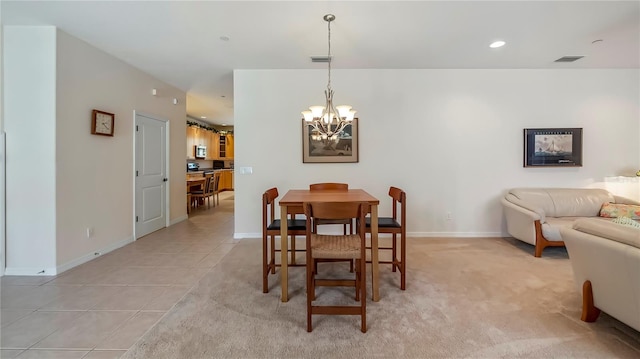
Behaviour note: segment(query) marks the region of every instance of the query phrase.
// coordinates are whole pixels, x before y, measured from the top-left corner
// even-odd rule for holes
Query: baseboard
[[[234,233],[234,234],[233,238],[235,239],[262,238],[262,233]]]
[[[128,238],[123,240],[109,245],[105,247],[87,254],[81,257],[77,258],[57,267],[57,274],[62,273],[77,266],[85,263],[98,257],[108,253],[124,246],[133,242],[134,240],[132,236]]]
[[[188,215],[185,214],[184,216],[178,217],[171,220],[169,226],[171,226],[188,219]]]
[[[4,274],[6,276],[10,276],[14,275],[17,276],[52,276],[58,274],[56,268],[39,268],[17,267],[18,268],[6,267]]]
[[[497,237],[505,237],[501,232],[407,232],[407,237],[445,237],[456,238],[454,237],[463,238],[474,238]]]
[[[422,237],[429,238],[438,237],[457,238],[474,238],[497,237],[504,237],[508,235],[498,232],[408,232],[407,235],[408,238],[418,238]],[[262,238],[262,233],[234,233],[234,239]],[[379,233],[379,238],[391,237],[391,234]],[[341,232],[330,233],[337,234],[343,234]]]

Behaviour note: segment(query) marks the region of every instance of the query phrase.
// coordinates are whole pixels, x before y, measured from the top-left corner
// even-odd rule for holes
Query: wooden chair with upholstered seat
[[[347,225],[349,225],[349,234],[353,234],[353,224],[351,219],[319,219],[313,223],[314,226],[320,225],[343,224],[343,234],[347,235]],[[310,184],[308,188],[312,191],[323,190],[348,190],[348,184],[342,183],[324,182],[326,183],[318,183]],[[352,273],[354,269],[354,262],[350,259],[350,269]],[[330,262],[333,260],[324,260],[322,261],[316,261],[319,262]],[[317,263],[315,269],[317,273]]]
[[[392,234],[392,241],[390,247],[378,247],[378,250],[391,250],[391,260],[380,260],[379,263],[384,264],[391,264],[393,272],[399,271],[401,276],[400,285],[401,290],[405,290],[406,286],[406,193],[401,189],[394,187],[390,187],[389,191],[389,195],[392,199],[392,217],[378,217],[378,233],[388,233]],[[371,233],[371,217],[366,217],[366,229],[367,233]],[[398,253],[397,236],[400,235],[400,259],[397,258]],[[366,248],[371,249],[371,247]]]
[[[275,200],[279,195],[277,188],[273,187],[263,193],[262,200],[262,227],[263,249],[263,293],[268,293],[268,274],[275,274],[276,267],[280,267],[281,263],[276,263],[276,254],[282,251],[275,246],[275,237],[280,235],[281,227],[281,219],[275,219]],[[296,249],[295,242],[295,236],[306,236],[306,219],[296,219],[295,215],[303,212],[302,208],[288,207],[287,230],[291,240],[289,247],[291,254],[291,261],[287,266],[305,266],[305,264],[299,264],[295,262],[295,253],[306,251],[303,249]]]
[[[205,183],[204,189],[200,190],[190,191],[192,200],[196,202],[196,203],[200,203],[200,200],[206,200],[207,208],[210,208],[210,200],[214,193],[214,180],[215,176],[211,177],[208,177]],[[215,207],[215,200],[214,205]]]
[[[317,190],[348,190],[348,184],[344,183],[334,183],[329,182],[325,183],[318,183],[310,184],[308,188],[312,191]],[[337,219],[332,221],[324,220],[319,220],[315,225],[332,224],[343,224],[343,233],[347,235],[347,225],[349,225],[350,230],[349,234],[353,234],[353,226],[352,222],[348,219]]]
[[[315,203],[304,203],[306,219],[306,260],[307,282],[307,331],[312,332],[312,318],[313,314],[334,315],[361,315],[361,329],[363,333],[367,331],[366,320],[366,237],[364,225],[364,219],[369,210],[368,204],[364,202],[323,202]],[[334,305],[313,305],[317,295],[314,289],[319,286],[336,287],[352,287],[356,288],[355,300],[360,302],[358,306]],[[316,264],[318,260],[342,261],[349,260],[356,262],[355,278],[351,279],[317,278]],[[320,220],[345,219],[343,218],[355,219],[360,226],[356,234],[350,234],[336,235],[319,233],[318,226],[312,225],[315,221]]]
[[[215,208],[216,204],[216,200],[218,205],[219,205],[219,192],[220,194],[219,186],[221,174],[220,172],[214,172],[213,177],[213,185],[211,197],[212,197],[214,205]]]

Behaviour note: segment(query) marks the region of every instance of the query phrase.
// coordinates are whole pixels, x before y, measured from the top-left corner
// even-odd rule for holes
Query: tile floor
[[[148,235],[124,247],[56,276],[5,276],[1,278],[0,299],[0,358],[74,358],[95,359],[118,358],[169,311],[191,288],[227,254],[236,243],[233,239],[234,192],[222,192],[220,196],[220,206],[193,210],[187,220]]]

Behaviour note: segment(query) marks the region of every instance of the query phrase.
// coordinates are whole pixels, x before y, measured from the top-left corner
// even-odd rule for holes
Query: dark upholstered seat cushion
[[[381,227],[388,228],[400,228],[401,226],[397,221],[390,217],[379,217],[378,220],[378,227],[381,228]],[[365,220],[366,227],[370,227],[371,225],[371,217],[366,217]]]
[[[302,230],[302,231],[306,230],[306,220],[302,219],[296,219],[294,220],[288,220],[288,229],[291,230]],[[281,220],[274,220],[268,227],[269,230],[273,230],[280,229],[281,224]]]

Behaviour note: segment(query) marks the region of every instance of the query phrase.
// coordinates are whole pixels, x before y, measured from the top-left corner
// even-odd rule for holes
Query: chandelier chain
[[[331,90],[331,64],[332,60],[331,55],[331,21],[327,21],[328,25],[328,84],[327,88],[330,92]]]

